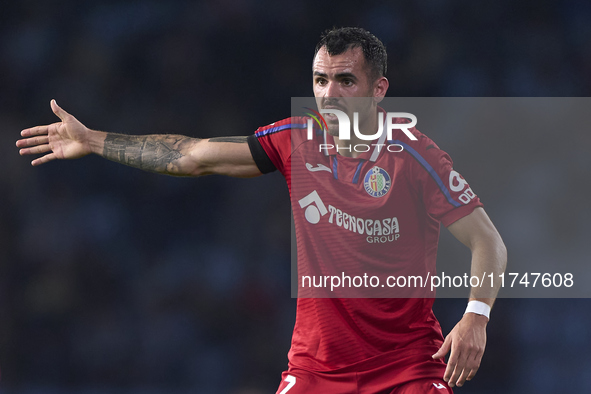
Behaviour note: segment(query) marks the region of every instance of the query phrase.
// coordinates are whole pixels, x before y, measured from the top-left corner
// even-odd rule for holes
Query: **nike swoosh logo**
[[[310,163],[306,163],[306,167],[309,171],[313,172],[322,171],[327,171],[331,173],[332,173],[332,170],[328,167],[322,164],[317,164],[317,167],[313,167]]]

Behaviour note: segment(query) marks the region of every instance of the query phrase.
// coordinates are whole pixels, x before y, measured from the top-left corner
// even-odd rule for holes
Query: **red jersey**
[[[426,377],[443,377],[445,362],[430,358],[441,346],[443,339],[440,326],[432,311],[433,298],[351,298],[372,294],[381,297],[383,287],[377,287],[374,293],[347,293],[347,288],[332,293],[329,289],[303,286],[299,279],[303,276],[318,277],[339,272],[351,277],[365,273],[378,276],[383,280],[383,275],[424,275],[427,271],[434,273],[440,222],[447,226],[482,205],[467,183],[452,167],[451,158],[428,138],[413,128],[409,130],[419,139],[413,142],[401,130],[394,130],[391,141],[386,141],[386,132],[377,140],[359,148],[364,152],[356,158],[342,156],[337,151],[333,138],[324,132],[317,130],[309,141],[307,134],[307,117],[293,117],[259,128],[249,141],[256,163],[260,164],[261,147],[266,157],[286,178],[290,192],[298,249],[298,287],[297,314],[289,357],[290,367],[313,371],[364,371],[386,364],[394,364],[401,373],[391,378],[394,384]]]

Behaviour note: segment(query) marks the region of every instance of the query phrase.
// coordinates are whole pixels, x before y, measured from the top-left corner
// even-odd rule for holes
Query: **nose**
[[[334,81],[329,81],[327,84],[325,91],[325,97],[340,97],[340,94],[339,83]]]

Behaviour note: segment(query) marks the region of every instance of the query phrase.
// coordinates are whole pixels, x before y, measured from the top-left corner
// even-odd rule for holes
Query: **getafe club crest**
[[[383,169],[374,165],[367,173],[364,179],[364,186],[365,190],[370,196],[375,197],[381,197],[387,194],[391,187],[391,179],[388,173]]]

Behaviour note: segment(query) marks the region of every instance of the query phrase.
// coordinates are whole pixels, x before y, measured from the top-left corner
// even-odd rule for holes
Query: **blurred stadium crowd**
[[[364,26],[383,40],[389,51],[390,96],[590,96],[591,85],[591,3],[566,0],[509,1],[339,2],[244,0],[166,1],[28,1],[3,3],[0,12],[0,338],[0,393],[216,393],[253,394],[274,392],[284,369],[295,315],[295,300],[290,298],[290,209],[287,189],[280,173],[250,180],[220,178],[180,179],[144,173],[92,157],[31,168],[13,145],[22,128],[56,121],[48,106],[52,97],[89,127],[132,134],[175,133],[199,137],[250,134],[258,127],[288,116],[291,97],[312,95],[310,70],[314,47],[322,30],[334,25]],[[511,131],[500,129],[497,135],[439,135],[433,139],[450,154],[483,202],[507,243],[510,259],[526,259],[559,265],[562,260],[589,262],[590,133],[586,130],[557,130],[555,136],[523,134],[519,138],[533,142],[531,151],[511,151]],[[586,393],[591,374],[590,300],[500,299],[493,311],[487,351],[478,377],[457,393]],[[437,300],[436,311],[446,332],[460,319],[466,300]],[[439,258],[469,258],[466,249],[443,231]],[[483,148],[477,153],[466,148],[469,138]],[[506,171],[494,171],[499,160]]]

